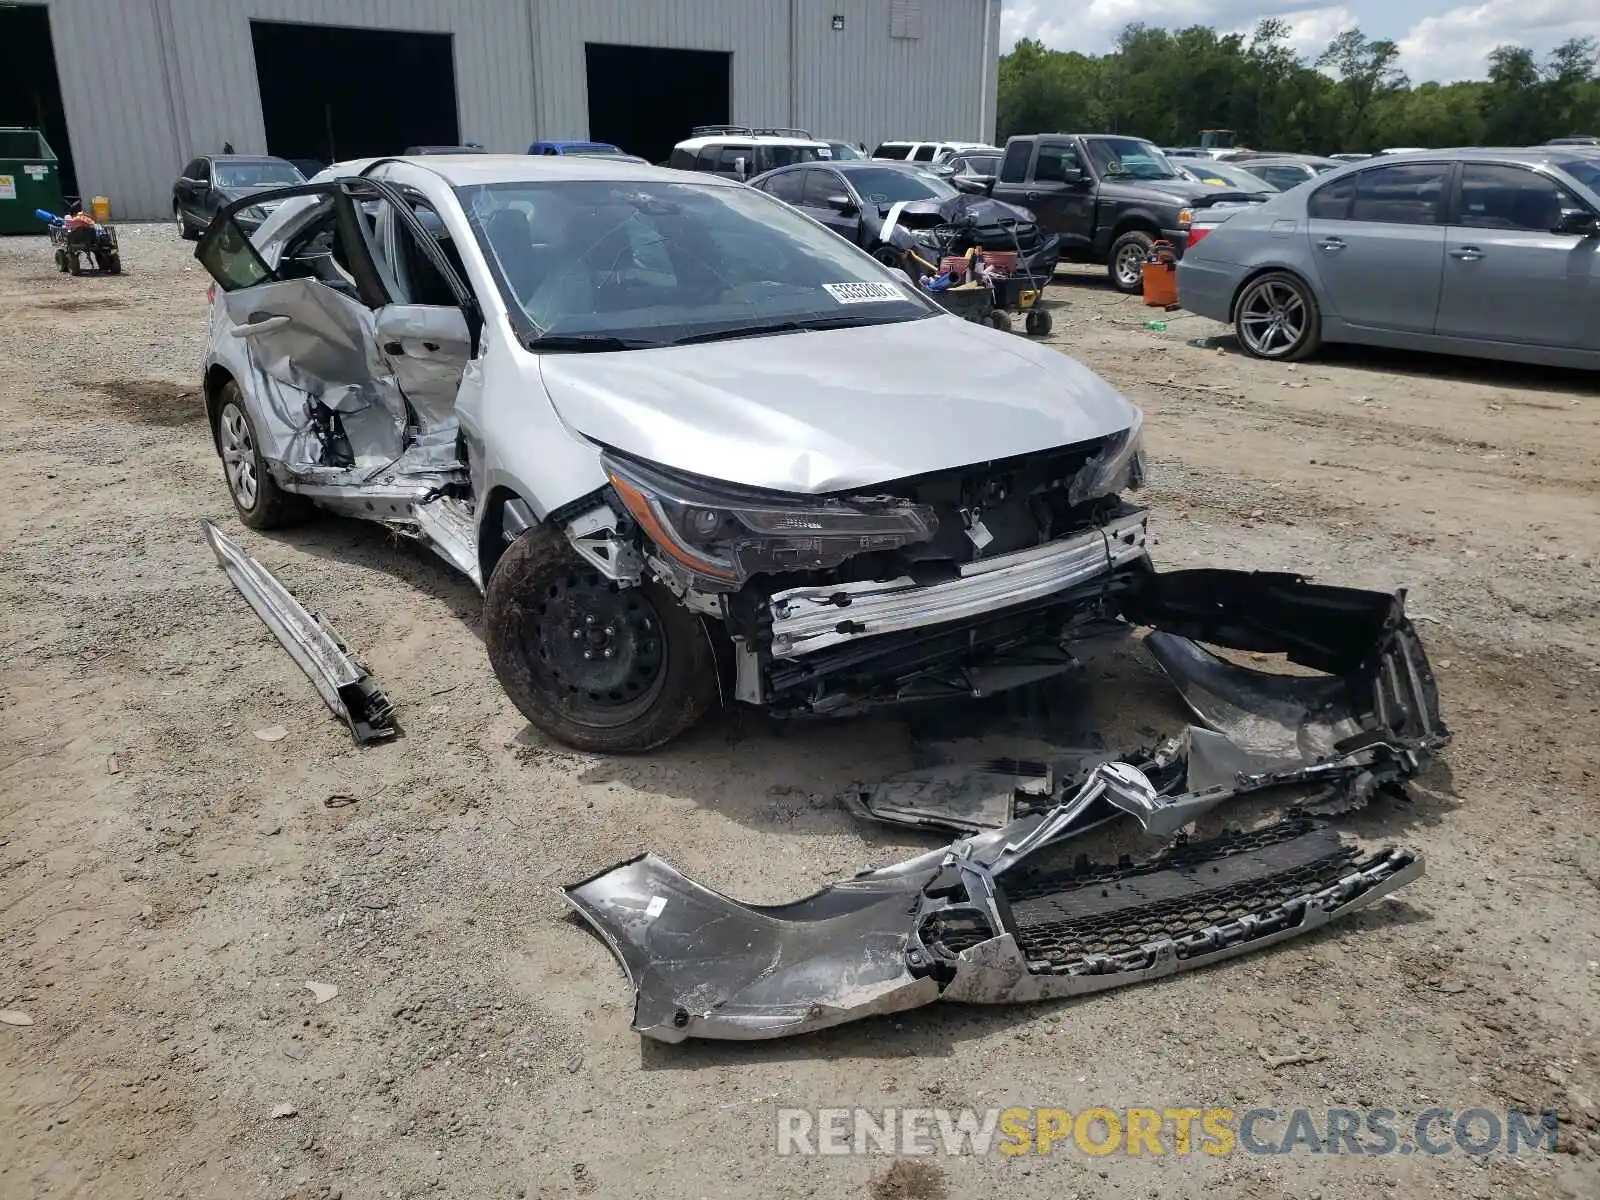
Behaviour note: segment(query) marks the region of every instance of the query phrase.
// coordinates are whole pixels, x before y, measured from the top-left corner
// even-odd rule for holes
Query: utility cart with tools
[[[97,222],[81,213],[75,213],[63,218],[40,210],[36,215],[46,222],[53,249],[54,260],[59,270],[75,276],[83,273],[86,265],[102,274],[113,275],[121,274],[121,261],[115,228]]]
[[[971,246],[964,255],[947,255],[936,265],[928,263],[914,248],[906,251],[907,268],[927,296],[954,314],[1008,332],[1013,328],[1014,316],[1021,315],[1028,335],[1048,336],[1053,326],[1050,312],[1039,303],[1049,277],[1018,271],[1016,253],[983,251]]]

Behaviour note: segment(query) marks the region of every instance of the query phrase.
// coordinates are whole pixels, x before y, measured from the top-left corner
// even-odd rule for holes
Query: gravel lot
[[[1411,589],[1457,742],[1407,803],[1384,799],[1338,823],[1363,839],[1406,841],[1426,852],[1428,876],[1396,898],[1330,931],[1228,966],[1081,1002],[992,1011],[945,1006],[774,1044],[657,1046],[632,1035],[627,985],[603,945],[566,917],[555,888],[648,848],[729,895],[777,902],[930,844],[861,828],[833,800],[841,788],[918,762],[919,732],[902,717],[783,728],[731,714],[649,758],[608,761],[530,740],[486,667],[475,590],[428,555],[369,526],[330,519],[272,537],[239,529],[197,396],[206,278],[168,227],[125,226],[123,278],[60,277],[41,239],[0,240],[0,448],[11,493],[0,511],[0,1008],[32,1016],[31,1026],[0,1025],[0,1195],[104,1197],[898,1197],[1594,1197],[1600,1183],[1600,832],[1593,746],[1600,745],[1600,402],[1594,377],[1350,350],[1287,369],[1242,358],[1211,323],[1173,313],[1164,332],[1144,328],[1150,312],[1086,272],[1063,284],[1055,340],[1144,405],[1156,464],[1150,499],[1159,562],[1305,570],[1326,581]],[[1526,1157],[1085,1157],[800,1158],[773,1153],[775,1107],[851,1105],[1237,1106],[1560,1107],[1561,1153]],[[407,737],[360,752],[216,567],[198,529],[214,517],[347,637],[400,708]],[[1097,665],[1092,696],[1109,723],[1145,699],[1138,722],[1182,719],[1136,661]],[[337,984],[338,998],[314,1006],[305,980]],[[1273,1069],[1260,1052],[1322,1058]]]

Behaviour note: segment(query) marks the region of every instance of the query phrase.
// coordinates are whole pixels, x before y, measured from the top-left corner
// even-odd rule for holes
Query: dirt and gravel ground
[[[206,279],[167,227],[125,227],[125,278],[59,277],[38,239],[0,241],[0,1005],[33,1021],[0,1028],[0,1195],[102,1197],[700,1196],[839,1197],[1572,1197],[1600,1195],[1600,835],[1593,748],[1600,743],[1599,401],[1594,377],[1346,351],[1291,369],[1246,360],[1197,317],[1146,330],[1149,312],[1088,274],[1065,286],[1056,340],[1145,405],[1155,461],[1152,501],[1161,563],[1301,569],[1330,581],[1411,588],[1457,742],[1407,804],[1385,799],[1339,823],[1364,839],[1403,839],[1427,853],[1428,876],[1397,898],[1329,932],[1220,968],[1083,1002],[998,1011],[942,1007],[771,1044],[656,1046],[629,1033],[630,996],[608,952],[564,914],[555,887],[650,847],[709,885],[746,899],[776,902],[928,844],[861,828],[832,799],[843,785],[908,767],[919,754],[912,728],[899,717],[783,729],[732,716],[647,759],[603,760],[528,741],[483,659],[477,594],[439,563],[371,526],[329,520],[273,537],[238,530],[204,424],[196,386]],[[775,1107],[852,1105],[1114,1105],[1560,1107],[1561,1153],[1528,1157],[1122,1157],[792,1158],[773,1154]],[[360,752],[214,565],[198,524],[214,517],[349,638],[402,709],[407,737]],[[1151,694],[1161,725],[1180,716],[1134,663],[1096,668],[1096,703],[1119,712],[1118,671]],[[336,984],[337,998],[314,1006],[305,980]],[[1316,1059],[1273,1069],[1259,1052]]]

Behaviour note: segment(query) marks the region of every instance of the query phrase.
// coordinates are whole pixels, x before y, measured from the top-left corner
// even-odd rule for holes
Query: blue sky
[[[1369,37],[1394,39],[1402,50],[1402,65],[1414,81],[1482,78],[1486,53],[1499,43],[1518,42],[1542,53],[1571,36],[1600,36],[1600,0],[1483,0],[1479,3],[1452,4],[1447,0],[1305,0],[1274,5],[1272,0],[1003,0],[1002,43],[1007,50],[1018,37],[1035,37],[1053,48],[1095,53],[1108,49],[1120,28],[1134,20],[1170,28],[1203,23],[1225,31],[1248,30],[1262,17],[1279,16],[1289,23],[1297,50],[1312,57],[1340,30],[1358,25]]]

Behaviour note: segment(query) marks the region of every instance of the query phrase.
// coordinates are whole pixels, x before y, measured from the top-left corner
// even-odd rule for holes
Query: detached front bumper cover
[[[928,772],[851,797],[857,810],[880,820],[956,831],[951,845],[841,882],[795,904],[750,907],[698,885],[650,854],[564,890],[567,899],[612,948],[636,989],[635,1030],[656,1040],[773,1038],[946,999],[982,1003],[1030,1001],[1099,991],[1214,963],[1300,935],[1387,895],[1423,874],[1422,856],[1394,846],[1366,855],[1299,809],[1272,826],[1201,842],[1179,839],[1150,861],[1106,866],[1070,860],[1066,844],[1095,824],[1130,813],[1151,833],[1169,837],[1200,814],[1233,797],[1267,790],[1296,800],[1319,786],[1345,806],[1421,770],[1448,740],[1426,655],[1404,611],[1404,595],[1314,585],[1297,576],[1208,570],[1150,574],[1120,597],[1125,620],[1155,628],[1146,644],[1203,723],[1151,751],[1064,768],[1050,764],[994,763]],[[1201,642],[1285,657],[1322,675],[1278,675],[1234,665],[1200,647]],[[813,621],[826,597],[799,588],[786,598],[790,634],[854,636]],[[838,616],[892,620],[892,585],[860,584]],[[958,606],[975,582],[942,584]]]
[[[875,1014],[904,1011],[942,999],[979,1003],[1025,1002],[1101,991],[1211,964],[1306,933],[1386,895],[1423,874],[1420,855],[1392,847],[1368,856],[1300,814],[1262,830],[1192,844],[1181,841],[1150,862],[1109,866],[1061,861],[1051,851],[1075,831],[1068,810],[1084,800],[1077,795],[1062,807],[880,870],[865,872],[791,905],[747,906],[697,884],[654,855],[643,856],[565,890],[567,899],[613,949],[636,991],[634,1030],[657,1041],[770,1039],[827,1027]],[[1125,768],[1102,767],[1085,784],[1085,791],[1122,787]]]

